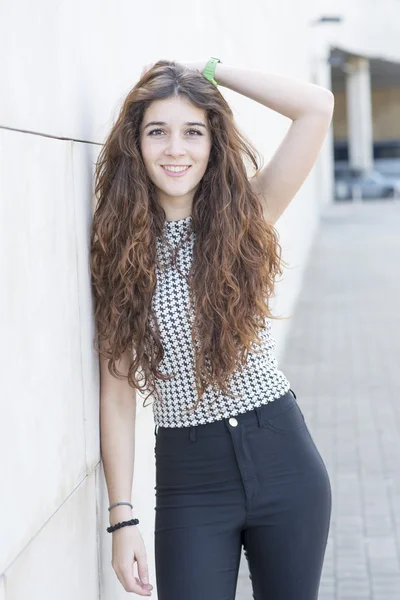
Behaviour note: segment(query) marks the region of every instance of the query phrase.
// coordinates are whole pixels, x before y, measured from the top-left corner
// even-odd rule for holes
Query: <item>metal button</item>
[[[229,424],[235,427],[238,425],[238,422],[236,418],[232,417],[233,418],[229,418]]]

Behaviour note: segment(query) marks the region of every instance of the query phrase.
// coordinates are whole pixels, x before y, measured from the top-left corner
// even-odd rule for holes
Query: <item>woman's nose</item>
[[[166,150],[168,154],[183,154],[185,153],[184,142],[180,137],[181,136],[171,136],[168,142]]]

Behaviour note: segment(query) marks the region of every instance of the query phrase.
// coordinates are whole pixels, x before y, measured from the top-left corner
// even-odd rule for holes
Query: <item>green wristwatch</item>
[[[219,59],[214,57],[211,57],[202,73],[203,76],[216,86],[218,86],[218,82],[214,79],[214,75],[217,63],[221,63],[223,62]]]

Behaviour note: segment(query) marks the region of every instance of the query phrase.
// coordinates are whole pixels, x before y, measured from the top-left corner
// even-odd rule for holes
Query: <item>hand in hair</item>
[[[183,65],[190,69],[197,70],[201,73],[203,71],[207,63],[207,58],[206,60],[190,61],[173,61],[175,62],[179,62],[179,64]],[[145,73],[151,69],[158,61],[154,61],[152,62],[147,64],[143,66],[140,77],[141,79],[145,74]]]

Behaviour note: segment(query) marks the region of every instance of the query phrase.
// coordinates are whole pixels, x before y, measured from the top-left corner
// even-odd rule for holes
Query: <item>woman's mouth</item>
[[[190,169],[191,165],[174,166],[172,165],[162,165],[160,166],[164,169],[163,170],[168,176],[177,177],[183,176]]]

